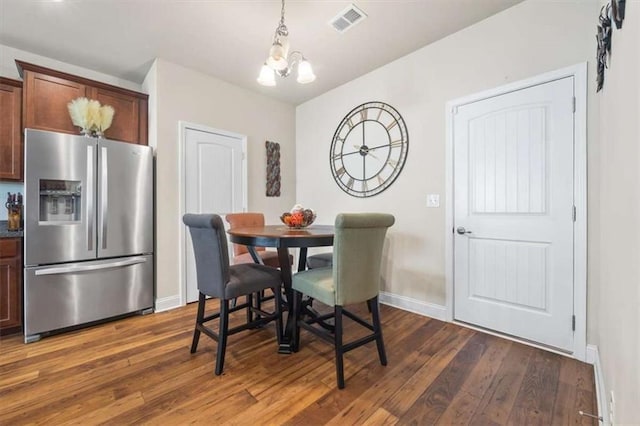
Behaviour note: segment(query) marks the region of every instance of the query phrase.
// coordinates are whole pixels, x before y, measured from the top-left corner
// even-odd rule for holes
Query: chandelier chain
[[[282,36],[287,37],[288,35],[288,29],[284,23],[285,19],[285,0],[282,0],[281,17],[278,27],[276,29],[276,40],[278,36]]]

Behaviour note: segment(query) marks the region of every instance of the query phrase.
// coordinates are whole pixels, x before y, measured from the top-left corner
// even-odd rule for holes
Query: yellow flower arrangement
[[[80,97],[69,102],[68,106],[69,114],[73,124],[81,128],[81,132],[86,135],[101,135],[111,126],[115,112],[114,108],[108,105],[101,106],[98,100],[90,100],[84,97]]]

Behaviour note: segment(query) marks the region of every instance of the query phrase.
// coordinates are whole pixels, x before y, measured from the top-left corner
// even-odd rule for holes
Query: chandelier
[[[312,70],[311,66],[300,51],[295,51],[289,52],[288,29],[284,23],[285,17],[285,0],[282,0],[281,18],[279,24],[276,29],[268,57],[261,69],[257,82],[262,85],[267,86],[276,86],[275,76],[276,72],[280,77],[286,77],[290,75],[293,67],[297,67],[297,82],[303,84],[312,83],[316,77]]]

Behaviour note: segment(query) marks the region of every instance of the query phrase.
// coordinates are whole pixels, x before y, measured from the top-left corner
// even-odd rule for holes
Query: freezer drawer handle
[[[44,269],[36,270],[35,273],[36,276],[43,275],[48,275],[61,274],[91,271],[114,268],[144,263],[148,260],[144,256],[131,259],[109,263],[98,264],[82,266],[56,267]]]

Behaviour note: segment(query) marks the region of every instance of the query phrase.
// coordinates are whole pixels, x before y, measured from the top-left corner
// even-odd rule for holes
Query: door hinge
[[[572,110],[574,114],[576,111],[576,98],[575,95],[572,99]]]
[[[575,331],[576,327],[576,318],[574,314],[572,317],[572,331]]]
[[[452,112],[455,116],[458,112],[458,106],[454,106],[452,110]]]
[[[572,208],[572,214],[573,222],[576,222],[577,216],[577,210],[575,206],[575,204]]]

